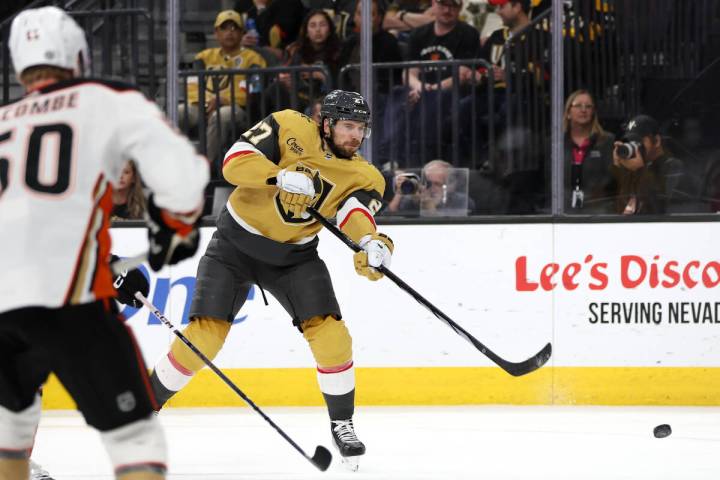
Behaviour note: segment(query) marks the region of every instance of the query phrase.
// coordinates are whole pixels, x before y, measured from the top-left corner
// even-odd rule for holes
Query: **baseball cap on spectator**
[[[243,29],[243,22],[241,17],[239,13],[234,10],[225,10],[218,13],[214,23],[214,27],[217,28],[227,21],[231,21],[237,25],[241,29]]]
[[[492,5],[493,6],[502,6],[511,1],[512,0],[488,0],[488,4]],[[519,1],[522,5],[525,12],[529,12],[531,7],[531,0],[517,0],[515,1]]]
[[[624,127],[623,140],[626,141],[635,141],[639,142],[644,137],[651,136],[659,134],[659,124],[653,117],[646,115],[637,115],[630,120]]]

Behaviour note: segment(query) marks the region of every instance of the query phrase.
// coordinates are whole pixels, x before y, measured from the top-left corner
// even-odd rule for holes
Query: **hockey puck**
[[[656,426],[653,431],[654,436],[657,438],[664,438],[669,436],[672,432],[670,425],[666,424],[663,424]]]

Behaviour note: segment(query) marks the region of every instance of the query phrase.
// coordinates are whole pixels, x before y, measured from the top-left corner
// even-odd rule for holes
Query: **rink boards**
[[[388,280],[373,283],[355,275],[350,250],[329,234],[321,233],[320,252],[332,274],[337,297],[354,340],[358,403],[368,405],[543,404],[648,405],[720,405],[720,300],[717,294],[720,283],[720,259],[717,253],[718,223],[424,225],[380,227],[396,241],[392,270],[497,354],[514,361],[525,360],[550,340],[555,351],[547,366],[520,379],[509,376]],[[265,306],[258,290],[253,289],[216,361],[254,400],[263,405],[320,405],[313,360],[305,343],[278,303],[268,294],[269,306]],[[176,324],[186,320],[198,257],[151,276],[150,299]],[[171,404],[178,406],[239,405],[241,401],[209,371],[202,371]],[[126,313],[150,366],[165,352],[174,335],[145,311],[127,309]],[[127,257],[147,249],[144,229],[113,228],[113,252]],[[68,408],[72,403],[53,379],[46,390],[45,407]],[[202,252],[214,229],[203,229]]]

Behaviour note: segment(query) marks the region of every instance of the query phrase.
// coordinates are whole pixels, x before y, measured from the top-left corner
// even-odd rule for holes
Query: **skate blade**
[[[346,469],[353,472],[357,472],[359,468],[359,460],[360,456],[352,456],[350,457],[341,457],[341,462]]]

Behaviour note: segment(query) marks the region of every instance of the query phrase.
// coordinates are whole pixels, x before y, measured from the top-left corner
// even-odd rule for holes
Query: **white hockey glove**
[[[354,254],[354,264],[357,273],[373,281],[378,280],[384,276],[380,271],[375,269],[381,266],[389,267],[391,262],[391,258],[394,248],[393,242],[387,235],[380,233],[364,235],[358,244],[363,249]]]
[[[306,211],[307,207],[311,205],[320,188],[320,181],[318,172],[307,167],[301,163],[297,163],[279,172],[276,177],[277,182],[276,185],[280,189],[279,198],[282,205],[290,215],[299,218],[307,218],[308,215]]]

